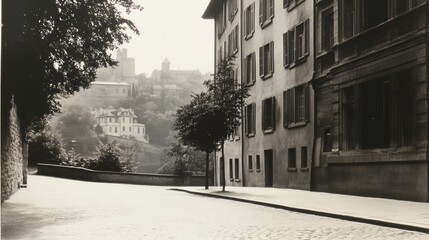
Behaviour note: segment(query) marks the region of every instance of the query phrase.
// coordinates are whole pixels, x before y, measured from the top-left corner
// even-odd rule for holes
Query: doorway
[[[273,185],[273,150],[271,149],[269,150],[265,150],[264,153],[264,159],[265,177],[265,187],[272,187]]]

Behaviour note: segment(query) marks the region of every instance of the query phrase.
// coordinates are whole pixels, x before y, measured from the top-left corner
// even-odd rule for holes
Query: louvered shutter
[[[268,0],[269,4],[269,14],[270,18],[273,18],[274,16],[274,0]]]
[[[252,73],[252,78],[250,80],[253,82],[257,81],[256,80],[256,55],[257,54],[253,53],[251,55],[251,65],[250,65]]]
[[[264,0],[259,0],[259,24],[262,25],[263,23],[263,11],[264,9],[263,4]]]
[[[287,67],[289,64],[289,57],[288,40],[289,42],[288,37],[288,32],[287,32],[283,34],[283,61],[284,67]]]
[[[309,90],[309,86],[308,84],[304,86],[304,91],[305,97],[304,95],[305,103],[305,121],[308,122],[309,122],[310,116],[309,117],[310,113],[310,99]]]
[[[272,97],[271,101],[272,100],[271,108],[272,106],[271,113],[271,123],[270,123],[273,130],[275,130],[275,123],[276,113],[275,115],[276,107],[276,101],[275,97]]]
[[[259,50],[259,76],[262,77],[264,76],[264,47],[260,47]]]
[[[270,42],[269,47],[270,57],[271,59],[270,64],[269,68],[270,66],[270,72],[273,73],[274,73],[274,42],[272,42],[274,41]]]
[[[307,19],[304,24],[304,30],[305,44],[304,55],[307,55],[309,52],[309,19]]]

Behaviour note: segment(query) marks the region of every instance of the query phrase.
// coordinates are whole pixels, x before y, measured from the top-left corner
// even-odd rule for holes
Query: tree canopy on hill
[[[48,115],[59,111],[58,97],[70,95],[82,88],[87,88],[96,76],[96,70],[101,67],[111,66],[116,64],[111,55],[112,50],[130,39],[127,30],[139,34],[135,24],[122,16],[124,12],[128,14],[133,10],[141,10],[142,8],[131,0],[111,0],[101,1],[83,0],[79,1],[49,0],[9,0],[3,1],[2,12],[3,22],[2,37],[2,69],[1,73],[2,83],[1,93],[2,110],[10,109],[10,103],[13,95],[17,106],[22,130],[25,132],[31,124],[35,124]],[[2,130],[8,123],[6,113],[2,115]]]

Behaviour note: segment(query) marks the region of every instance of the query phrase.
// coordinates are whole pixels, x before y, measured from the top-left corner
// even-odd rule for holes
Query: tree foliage
[[[47,127],[42,131],[40,131],[30,136],[28,157],[30,165],[34,165],[38,163],[59,164],[64,161],[67,157],[65,151],[58,135],[51,131],[49,127]]]
[[[69,0],[7,0],[3,2],[2,12],[3,22],[2,37],[2,69],[1,73],[2,83],[2,109],[9,109],[11,96],[14,95],[21,122],[22,130],[26,131],[28,127],[48,115],[59,111],[58,97],[70,95],[82,88],[87,88],[96,76],[96,70],[101,67],[111,66],[116,64],[111,55],[111,51],[131,38],[126,31],[139,32],[134,23],[122,16],[124,12],[128,14],[133,10],[141,10],[142,8],[131,0],[107,0],[103,1],[81,0],[77,1]]]

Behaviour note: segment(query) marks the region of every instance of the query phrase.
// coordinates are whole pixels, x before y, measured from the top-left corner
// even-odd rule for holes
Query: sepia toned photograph
[[[236,240],[329,240],[333,239],[418,240],[429,239],[429,5],[426,0],[2,0],[1,5],[1,239],[8,240],[169,240]]]

